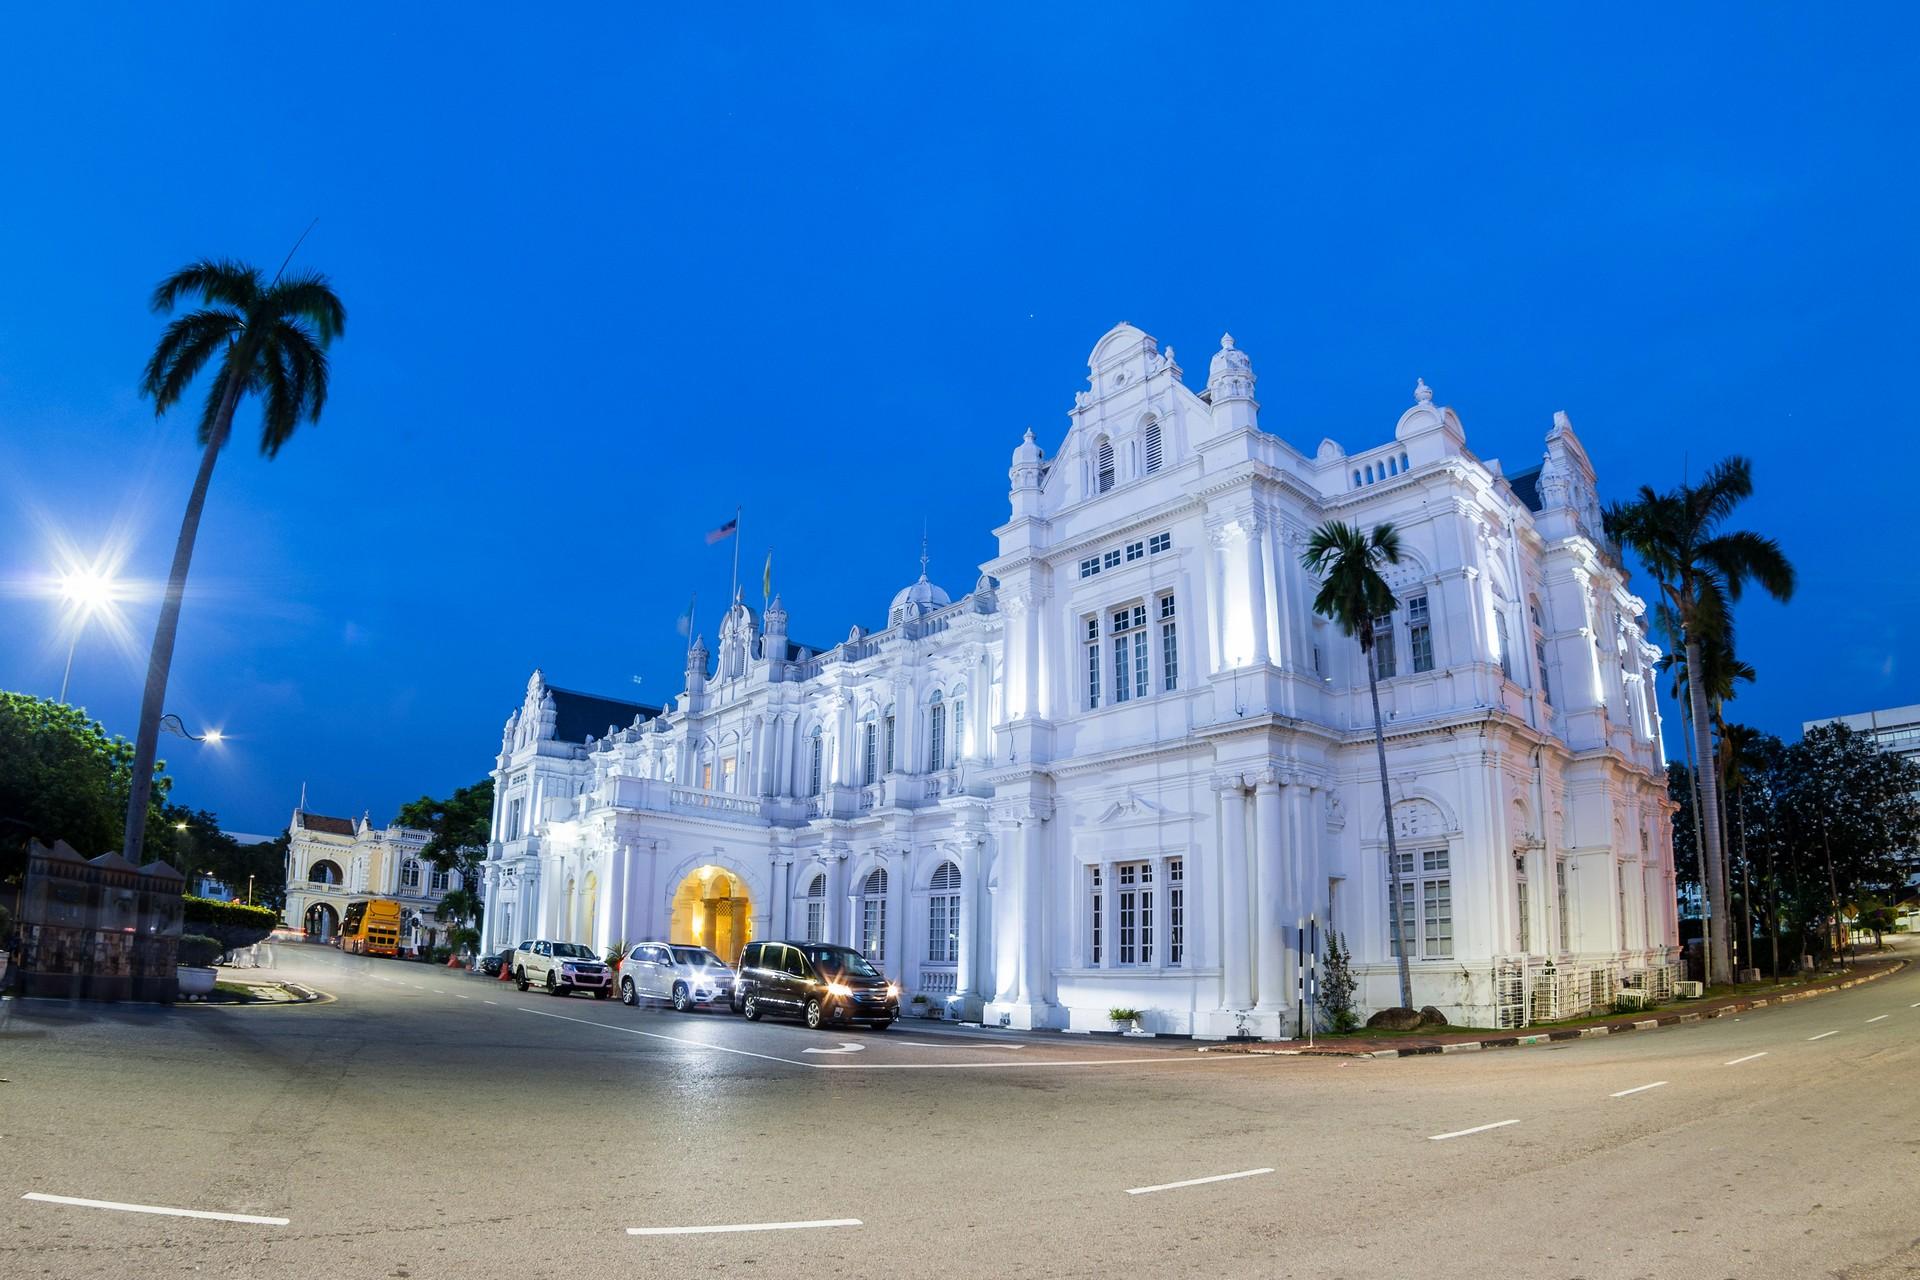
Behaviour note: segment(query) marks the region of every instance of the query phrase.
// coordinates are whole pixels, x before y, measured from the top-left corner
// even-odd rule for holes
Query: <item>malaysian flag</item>
[[[712,545],[731,537],[737,532],[738,516],[706,534],[706,543]]]

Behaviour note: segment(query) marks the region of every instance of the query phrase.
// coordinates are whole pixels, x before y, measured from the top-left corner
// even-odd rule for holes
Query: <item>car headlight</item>
[[[889,998],[897,1000],[899,995],[899,990],[896,984],[892,983],[888,983],[886,989],[887,994]]]
[[[852,989],[842,983],[836,982],[827,982],[827,988],[828,994],[837,997],[846,998],[852,996]]]

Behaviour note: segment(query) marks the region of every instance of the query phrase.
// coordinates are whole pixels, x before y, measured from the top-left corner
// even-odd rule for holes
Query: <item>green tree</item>
[[[122,836],[134,753],[132,744],[66,703],[0,690],[0,883],[17,882],[24,874],[29,842],[64,840],[78,852],[89,857],[116,849]],[[166,830],[165,806],[171,783],[161,762],[156,766],[145,830],[157,833]]]
[[[476,929],[481,925],[484,908],[481,869],[492,827],[493,783],[490,778],[457,790],[449,797],[440,800],[425,796],[402,807],[396,820],[400,825],[430,832],[430,838],[421,855],[441,868],[459,872],[461,886],[446,893],[436,911],[438,918],[450,921],[470,921]]]
[[[156,416],[162,416],[182,397],[210,362],[215,368],[198,428],[203,454],[182,522],[152,646],[134,749],[123,846],[126,858],[139,862],[143,848],[159,728],[188,571],[214,465],[228,439],[237,405],[250,394],[263,399],[260,452],[273,459],[303,421],[317,422],[327,398],[329,374],[326,348],[345,328],[345,310],[324,276],[313,273],[279,274],[266,283],[256,268],[237,261],[199,261],[172,274],[155,289],[150,305],[157,314],[170,314],[183,299],[196,298],[204,305],[171,321],[147,363],[140,390],[154,401]]]
[[[1725,631],[1731,603],[1738,602],[1749,579],[1783,602],[1793,595],[1794,570],[1774,540],[1752,532],[1723,528],[1740,502],[1753,492],[1749,460],[1736,455],[1712,466],[1700,485],[1683,484],[1662,494],[1644,485],[1635,501],[1609,506],[1604,519],[1609,535],[1631,548],[1650,572],[1681,631],[1689,676],[1688,707],[1701,793],[1701,821],[1710,913],[1730,920],[1716,769],[1712,766],[1703,646]],[[1713,929],[1708,946],[1708,980],[1723,984],[1732,978],[1728,928]]]
[[[1787,749],[1782,764],[1783,781],[1778,803],[1785,832],[1812,892],[1803,894],[1809,923],[1815,916],[1812,906],[1824,897],[1822,916],[1834,950],[1845,943],[1839,932],[1843,903],[1898,895],[1913,870],[1913,850],[1920,846],[1920,764],[1879,750],[1869,738],[1839,723],[1815,727]]]
[[[1329,521],[1314,531],[1302,556],[1303,566],[1322,580],[1313,605],[1314,611],[1338,625],[1346,636],[1357,638],[1367,670],[1388,846],[1386,871],[1392,938],[1397,956],[1402,1007],[1413,1008],[1409,958],[1402,917],[1406,914],[1396,879],[1398,862],[1377,683],[1373,621],[1390,616],[1398,601],[1379,570],[1381,564],[1398,564],[1400,556],[1399,536],[1390,523],[1378,524],[1370,533],[1338,521]]]

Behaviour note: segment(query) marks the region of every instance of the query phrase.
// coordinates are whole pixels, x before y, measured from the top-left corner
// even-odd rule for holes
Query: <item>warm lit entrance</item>
[[[729,964],[735,964],[751,935],[751,906],[743,882],[719,866],[708,865],[694,870],[680,884],[673,899],[670,927],[670,941],[677,944],[698,945],[710,949]]]

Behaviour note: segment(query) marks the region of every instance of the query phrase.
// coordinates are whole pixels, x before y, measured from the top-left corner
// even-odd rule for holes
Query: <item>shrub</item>
[[[1330,1030],[1342,1033],[1357,1029],[1360,1021],[1352,1003],[1357,983],[1352,973],[1350,954],[1345,943],[1343,934],[1337,935],[1330,932],[1327,937],[1323,973],[1320,979],[1319,1004]]]
[[[910,1003],[917,1006],[924,1006],[930,1003],[926,994],[916,994],[911,999]]]
[[[254,945],[268,936],[279,923],[279,916],[273,909],[185,895],[183,899],[183,921],[186,927],[220,942],[226,952]]]
[[[1109,1009],[1109,1017],[1112,1021],[1120,1023],[1130,1023],[1138,1019],[1140,1015],[1139,1010],[1126,1007],[1114,1007]]]
[[[214,937],[202,934],[187,934],[180,937],[177,964],[184,967],[213,967],[227,949]]]
[[[453,948],[462,953],[471,954],[476,950],[480,940],[479,930],[468,927],[452,929],[449,934],[449,941]]]

